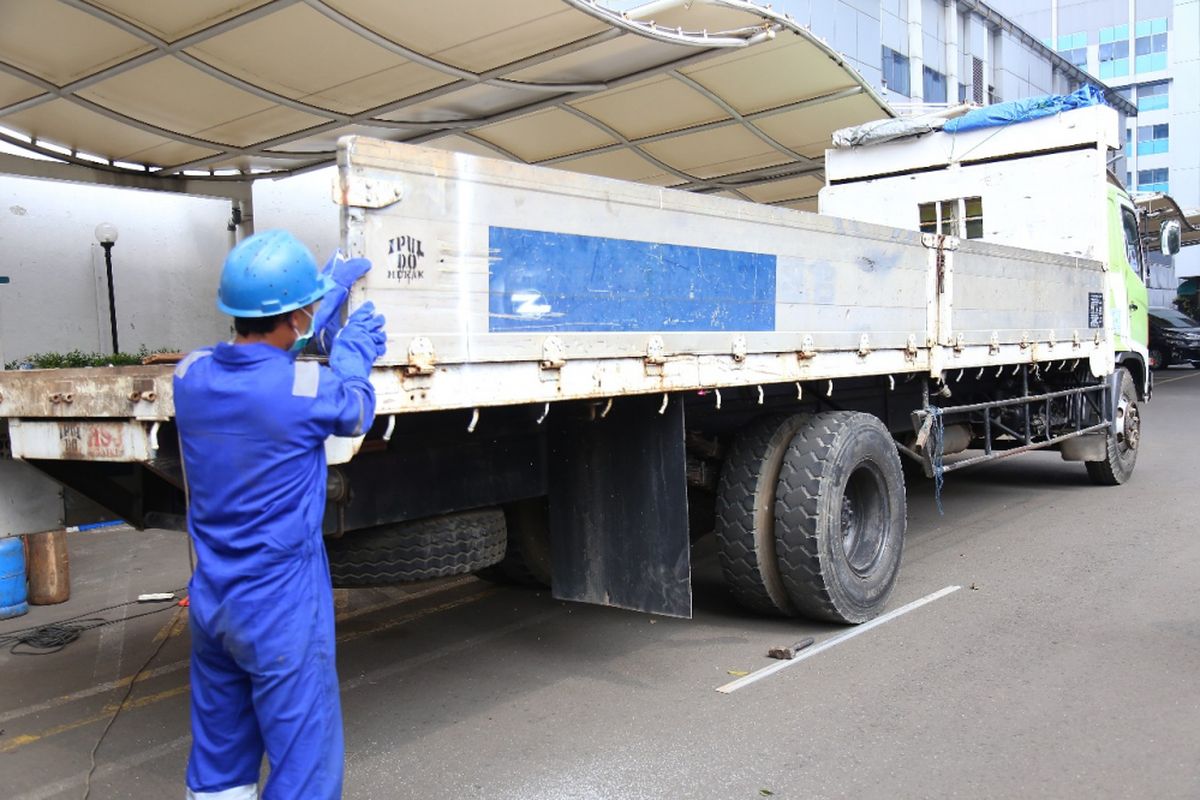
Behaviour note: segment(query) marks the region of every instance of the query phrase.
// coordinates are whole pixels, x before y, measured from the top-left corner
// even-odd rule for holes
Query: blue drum
[[[28,612],[26,574],[26,566],[23,543],[20,537],[0,539],[0,620],[23,615]]]

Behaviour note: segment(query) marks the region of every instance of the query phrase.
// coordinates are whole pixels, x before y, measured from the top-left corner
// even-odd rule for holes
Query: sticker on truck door
[[[1104,298],[1102,293],[1093,292],[1088,294],[1088,327],[1092,329],[1104,328]]]
[[[410,235],[403,235],[388,239],[388,268],[386,274],[389,280],[407,285],[418,280],[423,280],[425,276],[424,267],[425,253],[422,240]]]

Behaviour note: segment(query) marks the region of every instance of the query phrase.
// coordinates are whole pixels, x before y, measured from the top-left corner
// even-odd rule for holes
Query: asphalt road
[[[949,476],[939,517],[928,482],[910,487],[908,541],[893,610],[952,586],[962,587],[847,639],[839,627],[753,617],[734,606],[722,588],[710,543],[699,544],[695,559],[695,619],[684,622],[558,602],[543,593],[495,587],[467,578],[395,591],[356,593],[338,635],[346,733],[347,798],[617,798],[1200,797],[1200,543],[1196,538],[1200,479],[1200,370],[1161,372],[1154,402],[1144,412],[1144,439],[1135,477],[1123,488],[1092,487],[1081,466],[1041,453]],[[99,749],[92,798],[180,798],[188,743],[186,619],[168,611],[91,631],[55,656],[0,656],[0,797],[80,797],[92,749],[134,673],[165,637],[164,645]],[[59,618],[184,584],[187,554],[179,533],[111,531],[72,537],[73,600],[0,625],[0,631]],[[715,689],[770,664],[767,648],[813,635],[822,651],[728,695]],[[136,605],[104,613],[112,619],[149,608]]]

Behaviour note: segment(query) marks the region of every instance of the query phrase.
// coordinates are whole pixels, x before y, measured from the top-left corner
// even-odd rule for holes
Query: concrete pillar
[[[978,56],[982,62],[981,66],[982,86],[982,105],[986,105],[990,104],[991,99],[988,92],[988,86],[992,84],[993,80],[991,72],[992,68],[992,41],[991,30],[985,21],[984,26],[983,44],[982,53]]]
[[[959,71],[961,60],[959,41],[960,27],[957,0],[947,0],[945,8],[945,17],[946,35],[945,50],[947,93],[948,104],[952,106],[957,104],[960,80]]]
[[[1051,0],[1051,43],[1050,45],[1051,49],[1057,51],[1058,45],[1058,0]]]
[[[910,75],[910,97],[915,104],[924,102],[923,81],[923,68],[924,64],[923,53],[922,0],[909,0],[908,7],[908,32]]]

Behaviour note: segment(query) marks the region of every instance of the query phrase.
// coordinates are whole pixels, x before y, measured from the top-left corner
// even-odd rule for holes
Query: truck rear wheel
[[[383,586],[473,572],[501,561],[505,554],[506,532],[504,513],[498,509],[483,509],[381,526],[347,534],[341,538],[326,540],[333,586],[339,588]]]
[[[1127,368],[1119,368],[1120,395],[1116,412],[1115,431],[1110,430],[1107,437],[1106,460],[1085,463],[1090,480],[1099,485],[1121,485],[1131,477],[1136,463],[1140,441],[1140,412],[1136,390],[1132,376]]]
[[[503,559],[498,563],[480,570],[476,576],[490,582],[542,588],[551,587],[552,572],[547,497],[538,497],[507,504],[504,511],[507,527],[507,548]]]
[[[905,489],[901,463],[890,432],[877,417],[859,412],[838,411],[815,414],[797,432],[786,452],[780,473],[775,504],[775,531],[779,572],[792,603],[803,616],[843,623],[861,623],[878,615],[890,595],[900,566],[906,523]]]
[[[739,433],[723,465],[717,493],[715,529],[719,559],[726,584],[737,601],[746,608],[760,613],[793,616],[796,612],[782,583],[777,566],[774,511],[776,487],[783,458],[792,438],[805,419],[802,415],[772,415],[754,421]]]

